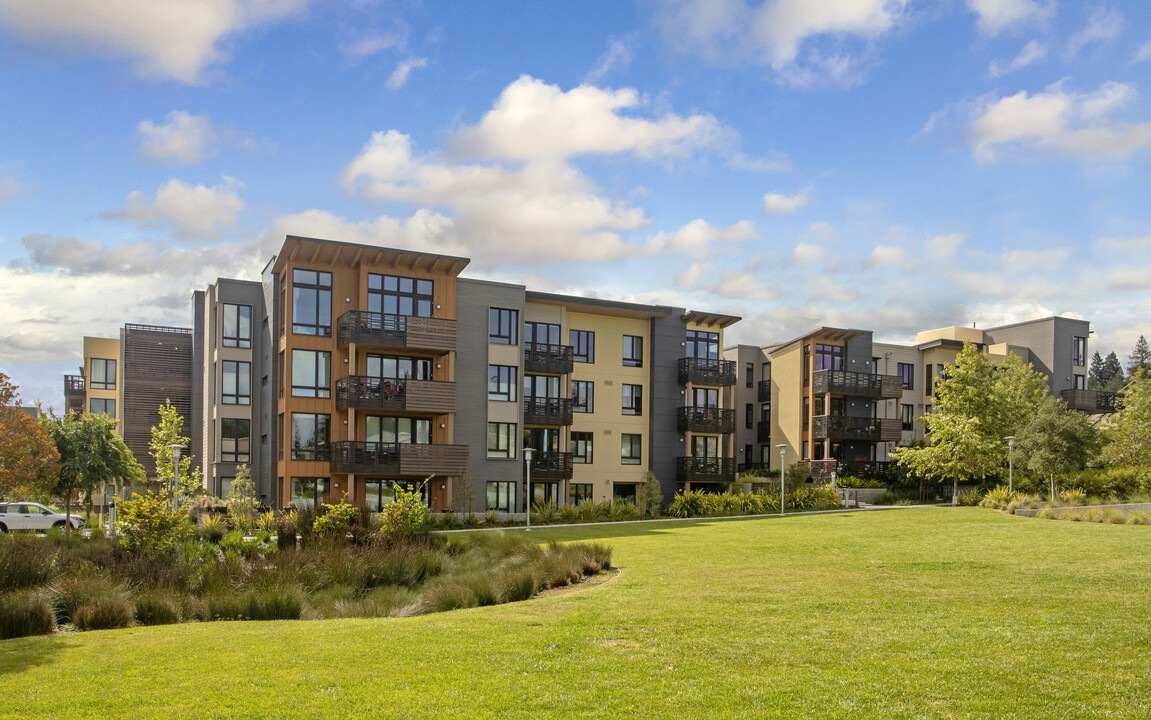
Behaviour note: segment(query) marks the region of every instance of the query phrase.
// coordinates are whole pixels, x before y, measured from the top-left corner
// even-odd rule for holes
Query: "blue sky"
[[[190,294],[220,276],[254,279],[288,233],[469,256],[469,276],[525,283],[535,289],[729,312],[743,317],[728,339],[765,344],[823,325],[871,328],[879,340],[910,341],[917,330],[975,322],[984,327],[1060,313],[1093,321],[1092,349],[1125,355],[1151,328],[1151,3],[1050,0],[652,0],[588,3],[199,0],[0,0],[0,369],[20,384],[25,399],[61,406],[61,376],[79,366],[83,335],[113,335],[124,322],[191,325]]]

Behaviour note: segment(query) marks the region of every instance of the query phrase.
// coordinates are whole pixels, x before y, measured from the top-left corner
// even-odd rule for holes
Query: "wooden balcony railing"
[[[84,395],[86,390],[85,379],[83,375],[65,375],[64,382],[64,395]]]
[[[1091,414],[1112,413],[1116,412],[1116,393],[1105,392],[1081,389],[1068,389],[1061,392],[1061,397],[1070,409]]]
[[[365,376],[347,376],[336,381],[336,402],[338,410],[344,411],[350,408],[377,410],[404,410],[413,412],[452,413],[456,411],[456,383],[408,379],[389,379]]]
[[[882,419],[855,417],[839,415],[821,415],[812,418],[811,431],[812,438],[817,440],[878,442],[899,441],[901,437],[901,421],[897,419]]]
[[[707,407],[680,407],[678,411],[678,421],[677,425],[679,432],[707,433],[728,434],[735,432],[735,410]]]
[[[712,482],[727,483],[734,482],[736,477],[736,461],[732,458],[700,457],[677,457],[677,482]]]
[[[902,397],[902,380],[899,376],[830,370],[818,370],[813,373],[812,391],[815,395],[829,393],[877,399],[889,399]]]
[[[716,386],[730,386],[735,384],[736,380],[735,362],[715,359],[693,358],[681,358],[678,365],[678,376],[679,384],[684,385],[691,383],[695,385]]]
[[[547,452],[533,451],[531,465],[531,478],[533,482],[537,480],[567,480],[573,478],[573,470],[572,453],[560,452]]]
[[[573,346],[541,343],[524,343],[524,372],[537,372],[555,374],[566,374],[571,373],[574,366]]]
[[[570,426],[573,422],[572,400],[568,398],[524,398],[524,425]]]
[[[353,343],[374,346],[419,349],[447,352],[456,349],[457,326],[456,320],[377,313],[353,310],[343,314],[337,321],[337,346],[342,349]]]
[[[400,475],[426,477],[430,475],[457,475],[468,469],[469,446],[463,445],[451,445],[342,441],[331,444],[331,472],[339,474]]]

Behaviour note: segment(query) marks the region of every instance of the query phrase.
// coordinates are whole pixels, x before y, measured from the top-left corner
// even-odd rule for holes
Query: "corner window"
[[[117,361],[113,359],[104,359],[92,358],[90,364],[91,368],[90,375],[88,382],[88,388],[95,390],[116,390],[116,367]]]
[[[332,273],[297,269],[293,273],[292,283],[293,289],[292,332],[296,334],[331,337],[331,319]]]
[[[330,359],[330,352],[324,351],[300,350],[293,349],[292,354],[292,397],[330,398],[331,394]]]
[[[222,333],[222,343],[223,347],[240,348],[251,348],[251,307],[246,305],[223,304]]]
[[[642,386],[637,384],[622,384],[622,415],[638,416],[642,415]]]
[[[402,316],[433,317],[433,282],[429,280],[368,273],[368,312]]]
[[[221,404],[242,405],[251,405],[250,379],[250,362],[229,361],[225,360],[222,364],[221,395]]]
[[[488,422],[487,457],[492,458],[501,458],[514,459],[516,455],[517,424],[511,423],[500,423]]]
[[[643,367],[643,338],[640,336],[624,335],[623,340],[622,363],[624,367]]]
[[[621,464],[626,465],[637,465],[641,464],[642,445],[642,435],[638,434],[621,434]]]
[[[512,345],[518,344],[518,309],[489,308],[489,343],[495,344]]]
[[[305,461],[326,461],[329,457],[329,434],[330,416],[326,414],[292,413],[291,420],[291,459]]]

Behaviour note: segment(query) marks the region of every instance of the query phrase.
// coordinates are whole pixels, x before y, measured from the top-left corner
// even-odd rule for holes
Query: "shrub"
[[[543,503],[533,503],[531,509],[531,517],[533,521],[542,524],[548,524],[556,522],[560,515],[559,508],[555,501],[548,501]]]
[[[207,617],[211,620],[280,620],[299,619],[303,608],[302,596],[299,590],[291,588],[273,588],[253,590],[241,595],[226,595],[209,597],[207,601]]]
[[[132,499],[120,502],[118,506],[118,517],[117,526],[121,535],[121,544],[130,551],[157,554],[166,553],[172,549],[176,544],[189,536],[191,531],[187,517],[172,508],[170,502],[156,494],[150,492],[143,496],[134,493]]]
[[[358,514],[357,509],[344,501],[336,504],[321,504],[322,513],[313,521],[312,529],[316,534],[331,538],[342,538],[348,533]]]
[[[427,609],[434,612],[447,611],[475,607],[479,604],[476,596],[466,584],[458,582],[451,582],[429,588],[424,594],[424,603]]]
[[[6,537],[0,538],[0,588],[8,590],[35,587],[43,584],[49,580],[57,555],[56,549],[34,537],[21,536],[9,532]]]
[[[55,618],[48,600],[38,594],[18,593],[0,596],[0,639],[5,639],[35,635],[53,634],[55,628]]]
[[[1004,509],[1012,499],[1012,494],[1006,486],[997,486],[986,493],[979,505],[983,507],[998,509]]]
[[[410,490],[398,484],[394,486],[394,499],[383,508],[383,529],[385,533],[395,536],[402,537],[410,536],[420,531],[424,526],[427,518],[428,508],[422,501],[422,486],[414,486]],[[426,484],[430,477],[423,483]]]
[[[1085,505],[1087,496],[1083,490],[1075,488],[1068,488],[1059,492],[1059,498],[1062,503],[1068,505]]]
[[[267,533],[270,536],[276,534],[279,528],[276,516],[273,511],[267,511],[258,515],[256,525],[259,531]]]
[[[204,515],[201,522],[197,528],[197,533],[200,539],[206,542],[213,543],[219,543],[224,537],[228,530],[225,518],[218,514],[213,513]]]
[[[134,604],[134,619],[138,625],[154,625],[173,624],[179,622],[179,612],[177,606],[170,597],[158,592],[150,592],[137,597]]]
[[[867,488],[882,488],[886,486],[884,482],[876,479],[866,479],[853,476],[836,477],[835,485],[840,488],[848,489]]]
[[[76,609],[72,619],[76,627],[81,630],[96,630],[121,628],[129,626],[133,618],[133,605],[125,592],[121,588],[116,590],[90,598]]]
[[[537,591],[539,584],[533,572],[529,569],[518,569],[504,575],[502,581],[503,587],[502,598],[504,602],[512,602],[530,599]]]
[[[979,505],[982,499],[981,493],[976,489],[971,489],[960,492],[957,498],[957,504],[960,506],[974,507]]]

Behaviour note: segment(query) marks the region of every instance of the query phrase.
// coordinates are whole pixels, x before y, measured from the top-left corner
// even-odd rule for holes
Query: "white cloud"
[[[775,300],[782,294],[777,287],[768,287],[755,278],[751,273],[744,271],[720,271],[718,281],[709,289],[718,297],[765,301]]]
[[[992,78],[997,78],[1037,63],[1046,57],[1047,50],[1045,45],[1036,40],[1031,40],[1021,50],[1019,54],[1006,65],[1001,65],[997,60],[990,62],[989,73]]]
[[[696,149],[718,147],[726,140],[723,129],[713,115],[701,114],[684,117],[668,112],[653,120],[620,115],[621,111],[635,109],[645,104],[635,89],[607,90],[584,84],[564,93],[558,86],[524,75],[505,88],[493,107],[476,126],[460,130],[449,145],[452,155],[513,160],[561,159],[590,154],[630,153],[644,159],[685,156]]]
[[[696,285],[699,281],[705,266],[699,262],[693,262],[685,269],[676,275],[674,279],[674,283],[676,287],[690,287]]]
[[[839,231],[830,223],[823,221],[817,221],[812,223],[803,231],[802,236],[805,240],[825,244],[833,244],[839,242],[840,238]]]
[[[1151,235],[1146,235],[1121,238],[1113,237],[1102,237],[1094,243],[1095,250],[1098,255],[1112,258],[1118,261],[1125,259],[1136,258],[1151,254]]]
[[[931,261],[950,261],[954,259],[959,248],[967,238],[967,234],[959,233],[936,234],[925,241],[925,249]]]
[[[1133,64],[1146,61],[1151,60],[1151,42],[1147,42],[1140,47],[1133,56],[1130,62]]]
[[[1133,85],[1108,82],[1092,93],[1065,92],[1060,82],[1030,96],[1025,90],[1015,95],[988,102],[977,110],[977,116],[968,126],[968,137],[977,160],[981,162],[994,162],[1002,152],[1016,151],[1046,153],[1091,159],[1122,158],[1151,145],[1151,122],[1131,124],[1109,119],[1111,113],[1131,103],[1137,93]]]
[[[624,70],[628,67],[634,56],[636,39],[636,35],[630,35],[626,37],[609,39],[608,48],[598,59],[593,67],[584,77],[585,82],[593,84],[598,82],[611,73]]]
[[[1040,250],[1015,249],[1004,253],[1002,257],[1002,266],[1004,271],[1010,274],[1056,273],[1062,270],[1065,266],[1072,253],[1072,248],[1047,248]]]
[[[138,151],[148,160],[185,164],[196,164],[216,154],[212,146],[216,140],[216,134],[209,117],[202,115],[192,115],[183,111],[172,111],[167,114],[165,124],[157,125],[150,120],[143,120],[137,125],[137,130],[144,138]]]
[[[1056,9],[1054,0],[1042,3],[1035,0],[967,0],[968,9],[978,15],[977,26],[981,34],[995,36],[1007,29],[1017,26],[1030,26],[1044,22],[1055,15]]]
[[[364,36],[353,42],[346,44],[341,48],[351,64],[357,63],[371,56],[392,48],[403,48],[406,44],[406,36],[402,33],[394,33],[392,34],[376,34]]]
[[[903,248],[889,245],[877,245],[870,254],[865,267],[872,268],[887,268],[900,266],[904,262],[905,256],[905,252]]]
[[[0,166],[0,204],[20,194],[27,189],[27,185],[19,180],[15,173],[3,173],[3,166]]]
[[[769,193],[765,194],[763,199],[765,212],[769,214],[789,214],[808,205],[809,201],[806,190],[794,195],[786,195],[774,193]]]
[[[781,82],[801,86],[812,86],[829,82],[841,85],[853,85],[861,79],[858,58],[844,51],[844,42],[850,39],[863,42],[867,51],[874,42],[893,31],[907,19],[904,10],[909,0],[771,0],[753,8],[744,0],[665,0],[656,7],[655,20],[665,41],[679,52],[699,55],[715,65],[749,62],[769,66]]]
[[[412,58],[399,63],[387,81],[386,85],[389,89],[396,90],[405,85],[408,80],[412,70],[419,68],[425,68],[428,63],[427,58]]]
[[[1125,267],[1113,269],[1107,273],[1103,279],[1104,286],[1117,292],[1122,290],[1145,292],[1148,287],[1148,278],[1151,278],[1151,264],[1140,267]]]
[[[697,219],[672,232],[661,232],[650,238],[647,244],[649,252],[656,254],[667,252],[698,252],[706,249],[715,244],[727,244],[742,243],[755,237],[756,231],[753,225],[746,220],[727,227],[717,227],[702,219]]]
[[[1068,42],[1068,51],[1073,56],[1086,45],[1092,42],[1111,40],[1119,36],[1123,27],[1123,18],[1118,12],[1104,7],[1099,7],[1093,11],[1084,29],[1072,35]]]
[[[277,217],[268,230],[260,235],[259,245],[265,258],[279,249],[287,234],[337,240],[343,242],[404,248],[416,251],[467,257],[471,255],[470,249],[457,240],[452,218],[422,208],[407,218],[398,218],[386,215],[363,221],[350,221],[325,210],[311,209],[304,212]]]
[[[169,78],[192,84],[202,83],[205,67],[227,60],[227,55],[217,46],[226,38],[246,29],[282,20],[303,8],[307,0],[167,0],[163,2],[148,0],[6,0],[0,4],[0,22],[10,27],[22,41],[47,43],[70,51],[85,50],[133,58],[138,75]]]
[[[728,160],[728,165],[734,168],[751,172],[762,173],[785,171],[791,169],[791,161],[787,154],[779,151],[773,151],[764,157],[758,158],[749,157],[740,152],[734,153]]]
[[[226,176],[222,184],[212,187],[201,185],[192,186],[178,179],[172,179],[158,188],[153,200],[150,204],[142,192],[134,191],[126,197],[124,209],[104,217],[126,219],[148,229],[170,225],[181,239],[196,241],[217,238],[222,230],[235,228],[239,212],[246,206],[236,192],[243,184]]]
[[[828,254],[828,250],[823,246],[819,244],[801,242],[796,244],[789,256],[786,262],[786,266],[798,266],[814,264],[824,258]]]

